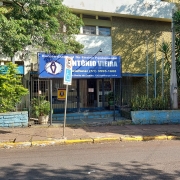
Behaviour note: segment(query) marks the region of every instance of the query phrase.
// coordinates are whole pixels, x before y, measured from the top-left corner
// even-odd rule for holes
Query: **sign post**
[[[50,89],[49,95],[50,97],[50,125],[52,125],[52,115],[53,111],[52,104],[52,80],[50,80],[50,85],[49,83]]]
[[[69,85],[71,85],[72,79],[72,62],[73,64],[72,58],[68,57],[65,57],[65,62],[64,77],[64,83],[66,86],[66,92],[65,103],[64,116],[64,120],[63,133],[63,137],[65,137],[65,133],[66,119],[67,102],[68,86]]]

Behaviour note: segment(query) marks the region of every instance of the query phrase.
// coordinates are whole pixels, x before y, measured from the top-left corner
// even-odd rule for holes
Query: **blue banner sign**
[[[87,55],[81,54],[83,55],[75,54],[63,54],[55,55],[43,53],[38,53],[39,65],[39,78],[63,78],[64,76],[65,63],[65,59],[69,57],[73,60],[72,74],[72,78],[79,78],[77,79],[84,78],[121,78],[122,76],[121,64],[121,60],[120,56],[99,56]]]

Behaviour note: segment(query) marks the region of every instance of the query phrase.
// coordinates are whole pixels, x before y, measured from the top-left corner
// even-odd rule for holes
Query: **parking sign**
[[[67,85],[71,85],[72,81],[72,64],[73,64],[72,60],[73,62],[72,58],[67,56],[66,58],[65,56],[65,62],[64,77],[64,84]]]

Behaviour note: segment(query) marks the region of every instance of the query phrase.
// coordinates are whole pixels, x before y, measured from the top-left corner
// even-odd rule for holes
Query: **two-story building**
[[[111,77],[99,78],[73,78],[72,84],[69,88],[68,97],[68,108],[76,110],[83,108],[106,108],[108,105],[106,95],[110,92],[114,91],[117,98],[118,104],[123,105],[130,103],[131,98],[138,94],[142,94],[146,95],[148,92],[151,97],[154,97],[154,92],[158,95],[161,91],[162,86],[161,82],[165,75],[162,74],[163,62],[163,54],[158,50],[163,41],[171,42],[171,32],[172,10],[175,6],[175,4],[159,0],[102,0],[93,0],[89,1],[85,0],[64,0],[63,3],[71,9],[74,14],[83,19],[84,25],[80,30],[80,34],[75,35],[77,40],[84,45],[84,55],[88,55],[90,58],[96,55],[103,56],[120,56],[122,65],[122,77],[116,78]],[[37,51],[28,47],[25,52],[17,53],[15,57],[15,62],[24,66],[24,85],[30,89],[30,95],[29,99],[40,94],[45,94],[49,97],[49,84],[47,79],[38,78],[38,64]],[[62,101],[57,101],[57,89],[64,87],[62,78],[60,79],[53,79],[52,89],[53,91],[53,109],[57,110],[60,109],[62,110],[64,106]],[[1,58],[1,64],[6,63],[8,59]],[[29,100],[25,104],[29,105]],[[160,74],[158,78],[156,74]],[[164,81],[164,86],[167,85]]]

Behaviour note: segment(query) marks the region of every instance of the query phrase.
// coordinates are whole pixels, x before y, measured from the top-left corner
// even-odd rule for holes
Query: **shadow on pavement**
[[[108,164],[100,165],[101,164],[96,165],[76,166],[72,169],[68,169],[56,166],[56,169],[52,169],[51,167],[46,164],[36,164],[29,166],[22,164],[13,164],[7,167],[0,167],[0,179],[17,180],[24,179],[22,180],[43,179],[56,180],[80,179],[80,180],[84,179],[88,179],[119,180],[123,180],[146,179],[166,179],[170,180],[179,179],[180,171],[177,171],[169,173],[165,172],[165,171],[153,168],[153,166],[147,163],[143,164],[139,162],[134,161],[126,164],[116,163],[113,162]]]

